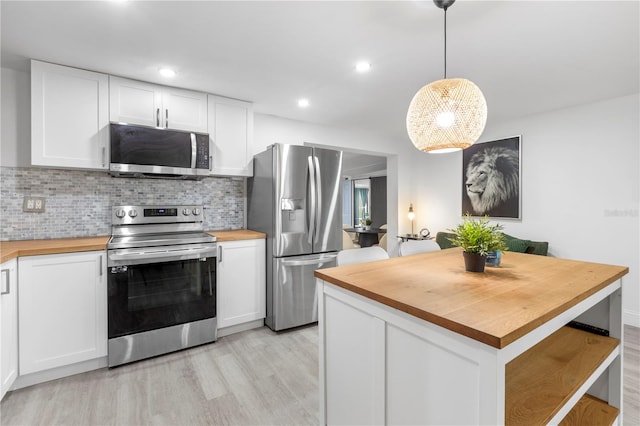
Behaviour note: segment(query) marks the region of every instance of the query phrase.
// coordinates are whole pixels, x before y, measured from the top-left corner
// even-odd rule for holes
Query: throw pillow
[[[527,249],[531,241],[529,240],[524,240],[520,239],[504,234],[505,238],[505,242],[507,247],[509,251],[516,252],[524,253]]]

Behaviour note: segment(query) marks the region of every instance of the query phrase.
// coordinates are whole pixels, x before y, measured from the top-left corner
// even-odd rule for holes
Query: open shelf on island
[[[583,425],[589,424],[593,425],[608,426],[613,425],[619,414],[619,409],[607,404],[607,402],[587,394],[585,394],[573,408],[569,413],[559,424],[560,426]]]
[[[619,340],[611,337],[606,337],[567,327],[563,327],[507,364],[505,378],[505,421],[506,425],[529,424],[548,424],[569,400],[619,346]],[[582,398],[565,419],[570,422],[574,415],[578,419],[585,415],[584,410],[601,410],[600,406],[588,398]],[[618,411],[604,402],[600,402],[613,410]]]

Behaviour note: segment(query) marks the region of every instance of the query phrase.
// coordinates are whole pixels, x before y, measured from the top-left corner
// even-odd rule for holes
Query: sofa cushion
[[[531,242],[530,240],[525,240],[516,238],[511,236],[507,234],[504,234],[505,239],[505,243],[507,247],[508,251],[516,252],[525,253]]]
[[[547,256],[548,252],[548,242],[541,242],[531,241],[528,248],[527,247],[526,253],[540,255]]]
[[[449,238],[454,238],[456,234],[448,232],[444,232],[440,231],[442,232],[437,232],[436,237],[436,242],[440,247],[442,249],[446,249],[454,247]]]
[[[504,233],[507,247],[509,251],[540,255],[546,256],[548,252],[548,242],[540,242],[520,239]],[[441,248],[444,249],[452,248],[453,245],[449,239],[455,237],[455,234],[450,232],[438,232],[436,235],[436,241]]]

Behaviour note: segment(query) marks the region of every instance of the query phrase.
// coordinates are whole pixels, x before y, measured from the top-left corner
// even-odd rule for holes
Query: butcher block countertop
[[[22,256],[27,256],[49,254],[54,254],[100,250],[105,250],[110,236],[98,236],[95,237],[55,239],[37,240],[5,241],[0,241],[0,263]],[[266,235],[259,232],[248,230],[233,230],[231,231],[209,231],[208,233],[217,237],[217,241],[233,241],[251,239],[264,239]]]
[[[239,230],[210,231],[208,233],[211,235],[216,236],[218,242],[223,242],[244,240],[257,239],[262,239],[266,238],[266,234],[260,232],[244,229]]]
[[[98,237],[75,238],[36,240],[6,241],[0,242],[0,263],[22,256],[79,252],[105,249],[110,236],[96,236]]]
[[[315,271],[316,277],[363,296],[471,338],[496,348],[504,347],[628,273],[627,267],[577,261],[513,252],[503,253],[500,268],[487,267],[484,273],[465,272],[461,248],[454,248],[440,251],[371,262],[324,269]]]

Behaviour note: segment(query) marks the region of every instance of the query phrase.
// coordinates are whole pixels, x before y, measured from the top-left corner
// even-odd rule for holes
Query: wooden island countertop
[[[487,267],[484,273],[465,272],[461,249],[455,248],[441,251],[395,258],[374,262],[323,269],[315,271],[316,277],[332,284],[499,349],[503,348],[549,320],[597,292],[628,273],[627,267],[570,260],[511,252],[503,253],[501,266],[497,268]]]

